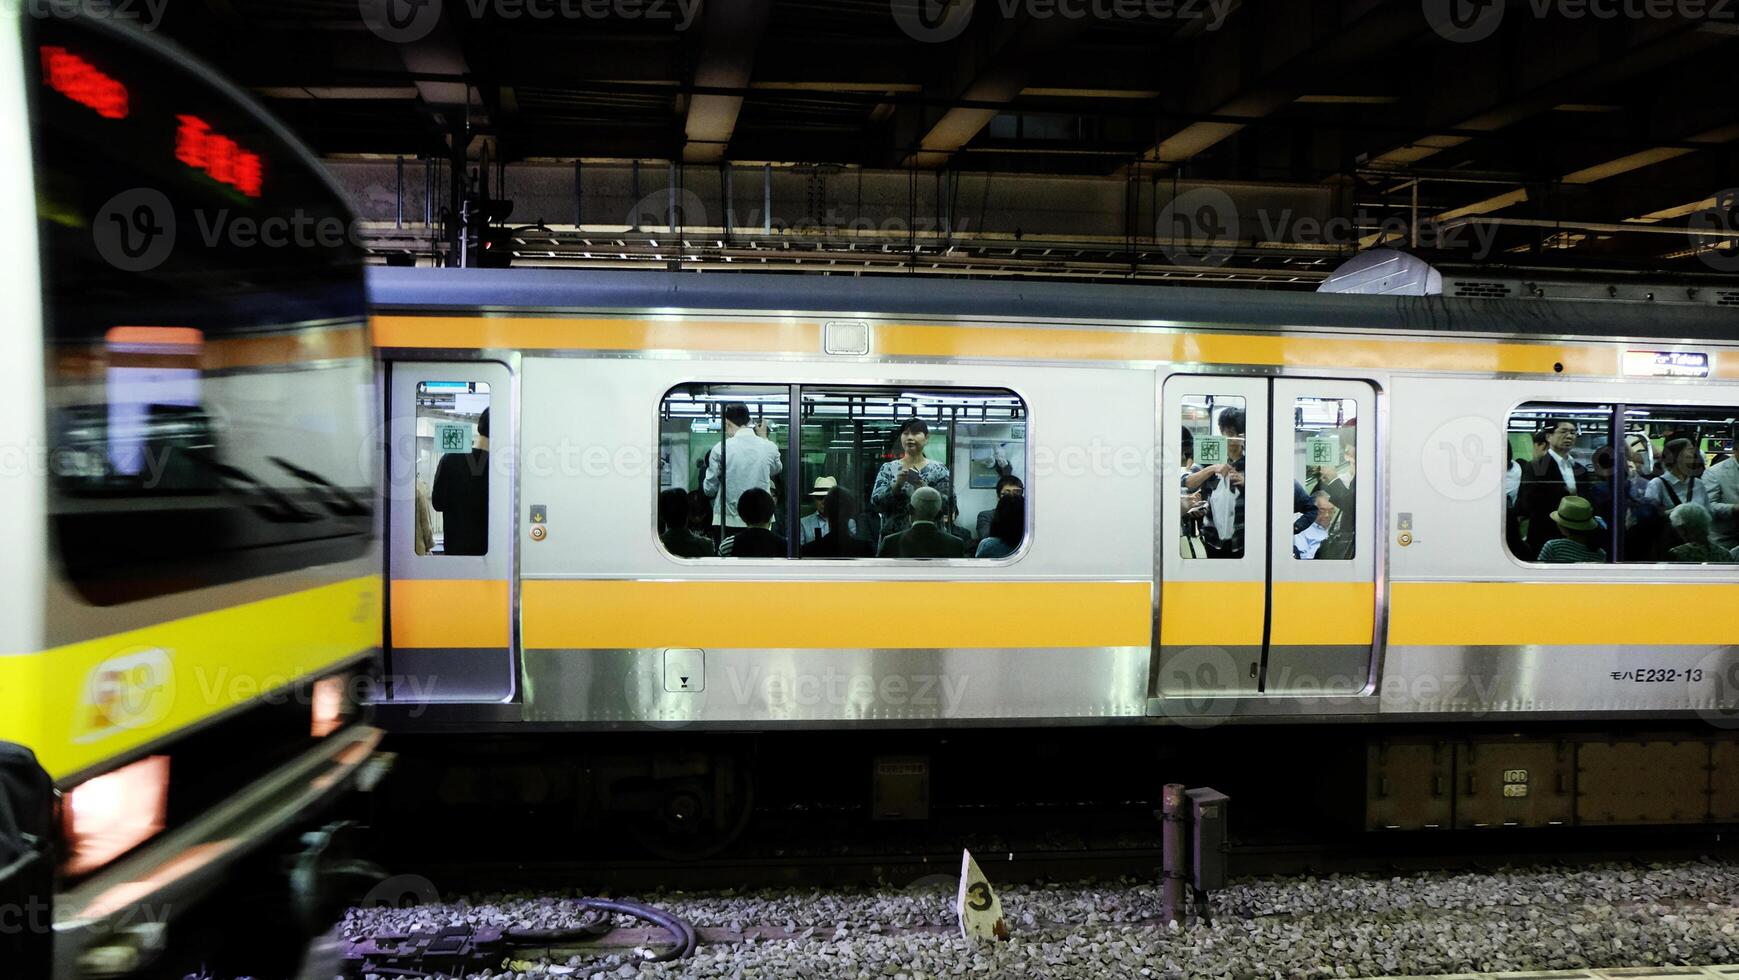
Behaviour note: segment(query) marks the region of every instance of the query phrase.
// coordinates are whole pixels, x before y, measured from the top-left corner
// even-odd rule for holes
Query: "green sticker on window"
[[[436,445],[439,453],[443,454],[469,451],[471,447],[470,429],[466,426],[457,424],[438,424],[436,431]]]
[[[1196,437],[1194,444],[1196,462],[1204,466],[1222,464],[1227,461],[1227,439],[1222,436]]]
[[[1339,437],[1329,436],[1327,437],[1311,437],[1306,440],[1306,449],[1308,465],[1316,466],[1335,465],[1339,463]]]

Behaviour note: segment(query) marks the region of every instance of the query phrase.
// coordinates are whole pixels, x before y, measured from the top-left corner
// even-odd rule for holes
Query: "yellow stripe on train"
[[[0,739],[30,746],[51,776],[60,779],[147,745],[376,647],[379,643],[380,577],[366,576],[34,653],[0,656]]]
[[[1604,377],[1621,376],[1621,346],[1604,343],[1520,342],[1412,337],[1377,338],[1296,334],[1248,334],[1219,330],[911,324],[875,324],[872,348],[879,355],[1037,360],[1228,364],[1350,369],[1379,369]],[[822,345],[820,321],[780,317],[723,321],[676,317],[623,317],[420,315],[374,316],[371,331],[380,348],[651,351],[674,350],[753,354],[818,353]],[[1724,359],[1717,364],[1717,377],[1739,379],[1739,360]]]
[[[1149,582],[771,581],[666,581],[528,580],[523,583],[522,626],[524,646],[535,649],[688,647],[896,649],[1063,647],[1146,647],[1151,633],[1152,595]]]

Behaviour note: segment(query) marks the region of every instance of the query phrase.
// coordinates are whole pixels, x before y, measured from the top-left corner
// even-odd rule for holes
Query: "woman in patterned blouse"
[[[901,424],[898,434],[903,453],[901,458],[885,462],[878,472],[871,494],[871,505],[883,516],[882,537],[905,530],[910,524],[910,497],[916,489],[926,486],[935,487],[945,501],[951,496],[951,478],[946,465],[926,458],[924,451],[928,437],[928,426],[922,419],[912,418]]]

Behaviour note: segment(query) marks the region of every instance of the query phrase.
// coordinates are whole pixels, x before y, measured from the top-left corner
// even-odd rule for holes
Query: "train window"
[[[1513,412],[1509,426],[1511,459],[1506,486],[1506,540],[1517,558],[1546,563],[1721,563],[1739,561],[1739,511],[1739,464],[1732,461],[1736,411],[1709,407],[1530,403]]]
[[[657,528],[658,539],[667,552],[676,558],[787,558],[790,552],[790,526],[784,479],[790,420],[790,389],[785,386],[722,384],[688,384],[668,391],[660,405]]]
[[[1244,479],[1246,446],[1245,431],[1247,405],[1244,397],[1221,395],[1185,395],[1181,402],[1183,437],[1181,488],[1183,529],[1180,541],[1180,556],[1190,559],[1239,559],[1244,553],[1245,499]]]
[[[1357,401],[1351,397],[1296,397],[1294,404],[1294,493],[1293,558],[1308,560],[1353,560],[1356,550],[1356,485]]]
[[[490,389],[486,382],[454,381],[426,381],[418,384],[416,396],[416,472],[413,538],[416,554],[427,556],[480,556],[488,553]]]
[[[374,486],[372,360],[367,334],[361,249],[345,234],[351,214],[313,161],[267,124],[186,68],[153,55],[127,34],[78,21],[26,17],[33,83],[31,112],[42,279],[48,430],[49,523],[64,580],[88,602],[108,605],[363,557],[372,541]]]
[[[1617,543],[1621,562],[1726,563],[1739,561],[1739,462],[1734,462],[1734,435],[1739,413],[1732,408],[1625,405],[1623,417],[1625,469],[1624,533]]]
[[[879,558],[1006,558],[1017,554],[1027,536],[1026,404],[1013,392],[997,389],[826,386],[803,388],[801,407],[801,457],[797,477],[802,496],[797,507],[801,557],[810,559]]]

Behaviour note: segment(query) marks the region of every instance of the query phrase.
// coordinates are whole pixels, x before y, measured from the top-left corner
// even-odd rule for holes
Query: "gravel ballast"
[[[631,947],[520,952],[512,964],[474,977],[838,977],[925,980],[962,977],[1149,978],[1363,977],[1732,963],[1739,960],[1739,863],[1707,862],[1420,874],[1397,877],[1346,876],[1238,880],[1212,897],[1210,921],[1191,920],[1174,927],[1160,921],[1160,887],[1151,881],[1016,885],[999,888],[1012,942],[975,944],[959,937],[953,915],[954,878],[934,875],[900,888],[618,895],[655,904],[686,919],[702,932],[698,955],[677,963],[642,964]],[[345,938],[459,924],[558,928],[574,923],[578,911],[556,897],[509,894],[410,908],[352,908],[342,925]],[[636,928],[612,940],[622,944],[653,934]]]

